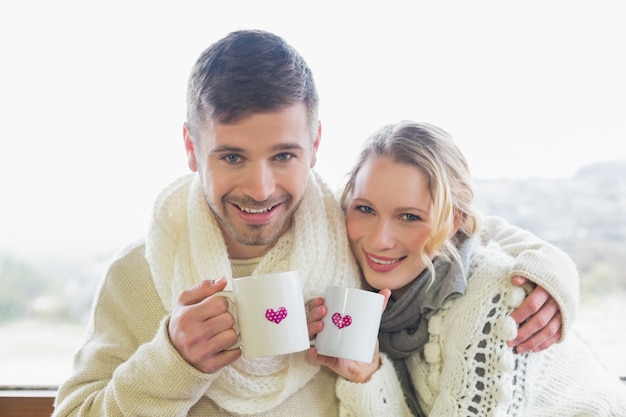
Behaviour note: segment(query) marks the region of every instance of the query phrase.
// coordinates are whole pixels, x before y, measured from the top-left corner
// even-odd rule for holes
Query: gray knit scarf
[[[390,299],[382,317],[379,335],[380,350],[388,355],[394,362],[394,366],[399,376],[407,402],[415,415],[424,416],[418,403],[414,387],[411,382],[404,358],[422,349],[428,341],[428,319],[435,314],[444,302],[451,297],[462,296],[466,290],[466,279],[467,273],[471,256],[479,242],[477,236],[465,240],[459,249],[462,265],[436,258],[434,262],[435,276],[431,285],[431,273],[427,268],[416,278],[404,294],[396,301]]]

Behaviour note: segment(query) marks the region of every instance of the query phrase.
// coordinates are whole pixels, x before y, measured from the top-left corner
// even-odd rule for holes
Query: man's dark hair
[[[319,99],[311,70],[298,52],[277,35],[259,30],[244,30],[233,32],[210,46],[200,55],[193,68],[188,82],[187,105],[187,125],[196,141],[203,124],[210,119],[222,124],[234,123],[254,113],[277,111],[301,102],[305,104],[313,137],[317,130]]]

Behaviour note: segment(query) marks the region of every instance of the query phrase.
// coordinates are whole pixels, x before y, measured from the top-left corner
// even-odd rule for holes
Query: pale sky
[[[380,125],[407,118],[436,124],[450,132],[466,155],[476,178],[545,176],[563,177],[572,175],[580,166],[594,162],[626,158],[626,18],[621,1],[493,1],[453,2],[385,1],[369,7],[364,1],[295,2],[291,1],[198,2],[121,1],[3,2],[0,6],[0,187],[0,249],[21,256],[80,256],[118,246],[144,233],[154,196],[171,180],[187,172],[181,132],[185,111],[185,88],[190,68],[201,51],[233,29],[258,28],[276,32],[299,50],[312,68],[320,91],[323,134],[317,169],[335,188],[353,161],[361,142]]]

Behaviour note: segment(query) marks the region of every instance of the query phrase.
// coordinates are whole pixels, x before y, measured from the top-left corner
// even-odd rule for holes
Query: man
[[[312,74],[302,57],[279,37],[263,31],[235,31],[206,49],[193,67],[188,86],[187,121],[182,129],[191,174],[172,183],[157,198],[151,227],[144,241],[138,242],[119,253],[111,264],[97,294],[87,339],[75,358],[73,374],[60,388],[54,415],[144,415],[183,416],[252,414],[257,415],[338,415],[342,400],[335,395],[335,384],[346,384],[342,392],[349,392],[350,383],[326,368],[307,362],[305,352],[268,358],[245,359],[239,349],[228,349],[236,342],[235,322],[224,297],[212,296],[226,287],[228,280],[260,272],[294,269],[301,271],[305,300],[320,295],[327,285],[360,286],[358,270],[347,245],[342,214],[333,194],[313,170],[322,132],[318,117],[318,97]],[[548,328],[560,328],[561,321],[555,301],[539,288],[533,302],[545,306],[542,315],[531,318],[528,333],[534,333],[538,326],[532,322],[552,322]],[[386,377],[394,368],[383,359],[378,370],[368,383],[378,412],[398,406],[383,399]],[[545,329],[524,343],[550,344],[561,335]],[[521,309],[520,322],[537,311],[530,304]]]

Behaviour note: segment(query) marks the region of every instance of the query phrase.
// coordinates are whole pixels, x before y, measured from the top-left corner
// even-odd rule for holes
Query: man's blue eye
[[[235,163],[239,162],[240,158],[238,155],[230,154],[224,157],[225,160],[230,163]]]
[[[291,154],[287,153],[281,153],[277,155],[276,158],[277,159],[281,161],[285,161],[289,160],[292,156]]]

